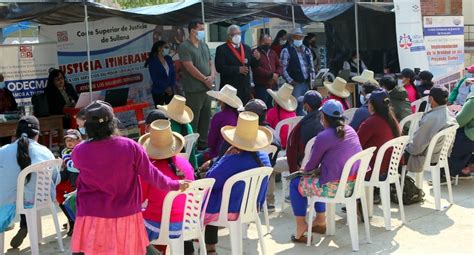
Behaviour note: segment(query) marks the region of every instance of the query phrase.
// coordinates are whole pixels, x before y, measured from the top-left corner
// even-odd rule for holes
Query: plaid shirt
[[[292,47],[296,50],[301,66],[301,70],[305,79],[315,77],[314,63],[312,55],[310,51],[306,46],[302,45],[300,50],[293,45],[292,45],[288,47]],[[283,67],[283,76],[285,80],[289,83],[293,82],[293,79],[292,79],[287,71],[290,55],[288,49],[289,48],[284,48],[281,53],[280,59]],[[310,63],[307,63],[304,56],[303,52],[309,55],[310,59]]]

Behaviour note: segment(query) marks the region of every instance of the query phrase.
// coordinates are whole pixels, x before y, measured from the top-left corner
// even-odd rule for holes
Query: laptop
[[[129,88],[127,86],[126,88],[122,88],[109,90],[106,91],[104,101],[110,103],[112,107],[116,107],[123,106],[127,104]]]
[[[87,106],[91,101],[90,93],[88,92],[84,92],[80,94],[77,102],[74,108],[81,109]],[[100,99],[101,91],[95,91],[93,92],[92,93],[92,102]]]

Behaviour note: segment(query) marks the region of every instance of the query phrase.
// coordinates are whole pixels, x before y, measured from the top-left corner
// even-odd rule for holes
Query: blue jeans
[[[292,95],[298,100],[298,97],[302,96],[307,92],[309,88],[309,84],[306,82],[302,83],[298,83],[293,86],[293,91]],[[304,116],[305,114],[303,110],[303,103],[298,102],[298,106],[296,110],[296,114],[299,116]]]
[[[295,178],[291,180],[289,189],[292,209],[295,216],[303,217],[306,216],[306,209],[308,205],[308,202],[307,197],[302,196],[299,191],[298,188],[300,180],[300,178]],[[325,212],[325,203],[322,203],[319,202],[315,203],[315,209],[317,213],[321,213]]]
[[[255,94],[256,98],[261,99],[266,105],[268,109],[272,107],[272,99],[268,92],[266,91],[266,87],[262,85],[256,85],[255,88]]]

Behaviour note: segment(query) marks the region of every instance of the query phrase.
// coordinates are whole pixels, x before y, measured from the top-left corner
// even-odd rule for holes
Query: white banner
[[[48,72],[49,68],[57,68],[58,62],[56,52],[57,51],[55,43],[44,43],[40,44],[27,44],[5,45],[0,45],[0,74],[4,75],[7,88],[11,91],[19,106],[31,105],[31,97],[37,92],[42,93],[47,84]]]
[[[414,69],[415,68],[419,68],[422,70],[428,70],[429,67],[425,47],[423,35],[420,0],[394,0],[397,40],[399,61],[401,69],[408,68]]]
[[[439,79],[462,71],[464,67],[464,24],[462,16],[426,16],[424,19],[424,35],[428,58],[430,67],[430,71],[434,74],[434,79]]]

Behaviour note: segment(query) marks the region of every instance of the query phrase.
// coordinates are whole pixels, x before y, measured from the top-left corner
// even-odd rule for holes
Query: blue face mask
[[[4,89],[6,87],[6,83],[4,82],[0,82],[0,89]]]
[[[205,31],[197,31],[197,39],[201,40],[199,41],[204,41],[205,39]]]
[[[86,129],[83,127],[79,127],[79,131],[82,135],[86,135]]]
[[[303,40],[294,40],[293,43],[295,47],[301,47],[303,43]]]

